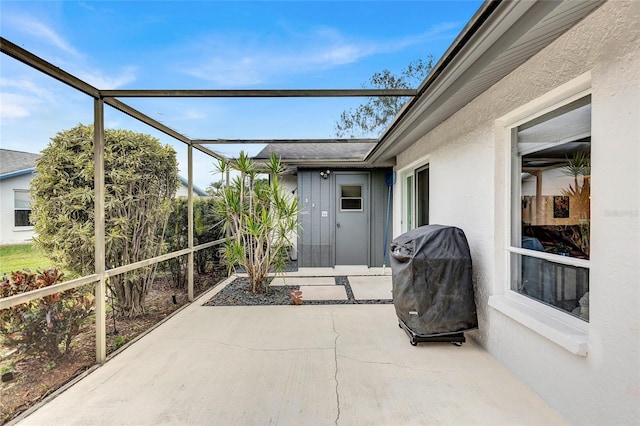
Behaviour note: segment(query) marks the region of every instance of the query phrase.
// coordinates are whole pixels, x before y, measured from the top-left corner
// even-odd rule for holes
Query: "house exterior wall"
[[[184,198],[188,197],[188,187],[182,184],[180,184],[177,189],[176,191],[175,198]],[[192,194],[194,198],[198,198],[205,197],[194,190],[193,192],[192,190]]]
[[[298,189],[299,205],[302,209],[299,219],[300,227],[298,237],[298,259],[300,267],[335,267],[335,173],[331,173],[328,179],[323,179],[319,173],[326,169],[298,170]],[[383,266],[384,239],[387,207],[387,190],[385,175],[387,169],[367,169],[343,170],[339,172],[360,172],[369,173],[370,179],[369,248],[369,266]],[[328,211],[327,217],[322,217],[322,211]]]
[[[298,184],[297,176],[293,175],[285,174],[280,177],[280,182],[285,193],[286,194],[290,194],[291,197],[296,197]],[[297,246],[298,242],[297,235],[291,234],[289,237],[291,241],[292,245],[290,252],[289,251],[291,260],[297,260]]]
[[[610,0],[550,45],[423,137],[398,157],[396,171],[401,172],[420,162],[428,161],[431,175],[430,208],[431,222],[458,226],[466,232],[472,254],[480,328],[471,335],[502,363],[525,382],[570,422],[577,424],[640,424],[640,167],[640,2]],[[576,355],[490,305],[490,298],[507,293],[506,260],[507,232],[511,209],[507,206],[509,147],[499,119],[584,75],[590,76],[592,100],[592,152],[590,298],[590,318],[586,356]],[[399,219],[401,197],[396,195],[394,235],[401,229]]]
[[[34,174],[31,173],[26,174],[6,179],[0,180],[0,216],[1,220],[0,233],[0,244],[13,244],[30,242],[34,235],[33,227],[20,227],[16,228],[14,225],[14,190],[30,190],[30,182]]]

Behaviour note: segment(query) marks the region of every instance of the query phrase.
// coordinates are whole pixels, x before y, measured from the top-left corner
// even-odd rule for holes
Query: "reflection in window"
[[[590,198],[591,110],[590,95],[524,124],[513,130],[515,140],[513,194],[512,246],[559,256],[554,261],[512,253],[512,290],[588,320],[588,269],[569,264],[562,258],[574,258],[588,260],[590,255]]]

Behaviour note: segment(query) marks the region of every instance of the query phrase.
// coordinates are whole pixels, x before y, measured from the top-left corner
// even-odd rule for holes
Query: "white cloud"
[[[105,73],[99,70],[79,70],[76,74],[79,78],[99,89],[107,90],[108,89],[116,89],[121,87],[136,80],[136,67],[124,67],[118,74],[112,73]]]
[[[427,43],[431,41],[447,38],[452,38],[459,30],[462,24],[455,22],[448,22],[436,25],[424,32],[419,34],[409,36],[393,42],[392,48],[398,50],[410,46]]]
[[[188,109],[183,112],[183,118],[189,120],[199,120],[207,118],[207,114],[200,110]]]
[[[181,66],[183,73],[203,80],[212,82],[220,86],[249,86],[259,84],[277,75],[283,75],[303,73],[313,70],[326,70],[341,65],[352,63],[371,53],[373,48],[369,46],[359,46],[353,43],[343,43],[335,42],[331,44],[318,43],[302,48],[291,48],[276,46],[257,48],[246,48],[222,40],[202,43],[196,50],[195,59],[202,58],[198,63]],[[216,52],[216,56],[210,56],[210,52]]]
[[[451,37],[452,31],[459,29],[460,23],[443,23],[431,28],[426,32],[392,40],[377,41],[373,40],[353,40],[331,27],[317,27],[304,34],[289,34],[286,44],[279,40],[273,40],[262,37],[258,34],[217,34],[204,36],[180,48],[190,59],[181,63],[180,72],[225,87],[253,86],[269,80],[276,76],[299,74],[311,71],[321,71],[356,62],[373,55],[396,52],[412,46],[422,44],[445,37]]]
[[[0,78],[0,116],[3,120],[12,119],[18,119],[31,116],[39,107],[46,103],[51,104],[55,104],[55,97],[51,91],[37,85],[31,81],[23,79],[16,79]]]
[[[30,110],[25,106],[30,103],[31,99],[23,96],[11,94],[2,94],[0,101],[0,119],[5,120],[10,119],[24,118],[30,116]]]
[[[27,16],[22,16],[16,15],[9,19],[8,23],[24,33],[34,36],[48,44],[54,46],[63,51],[75,57],[81,56],[79,52],[59,34],[49,27],[41,22]]]
[[[22,33],[33,36],[38,40],[48,45],[53,46],[61,51],[59,57],[54,62],[61,66],[66,70],[71,72],[79,78],[100,89],[114,89],[119,88],[136,80],[136,68],[131,66],[127,67],[122,67],[119,71],[113,72],[100,70],[86,64],[87,55],[83,54],[49,26],[33,17],[24,15],[16,15],[8,18],[7,23]],[[57,55],[52,52],[51,55]]]
[[[54,96],[50,91],[37,85],[32,81],[24,79],[16,79],[0,78],[0,88],[2,88],[3,96],[8,91],[15,90],[33,95],[38,98],[52,102],[54,101]]]

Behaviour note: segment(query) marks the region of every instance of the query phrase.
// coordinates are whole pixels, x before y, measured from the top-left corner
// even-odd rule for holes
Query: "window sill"
[[[588,349],[588,324],[560,312],[545,312],[545,307],[535,302],[505,295],[494,295],[489,298],[489,305],[493,308],[558,345],[577,356],[587,357]],[[567,316],[566,320],[560,316]],[[582,324],[573,321],[580,321]]]
[[[13,230],[14,232],[27,231],[33,231],[35,227],[31,226],[14,226]]]

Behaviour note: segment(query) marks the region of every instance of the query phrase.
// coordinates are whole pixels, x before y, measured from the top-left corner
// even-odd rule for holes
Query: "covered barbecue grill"
[[[428,225],[417,228],[399,236],[393,240],[390,246],[393,290],[393,299],[400,326],[408,333],[412,345],[422,342],[448,342],[461,343],[465,341],[464,331],[475,329],[478,325],[472,278],[472,267],[469,247],[463,231],[459,228],[440,225]]]

